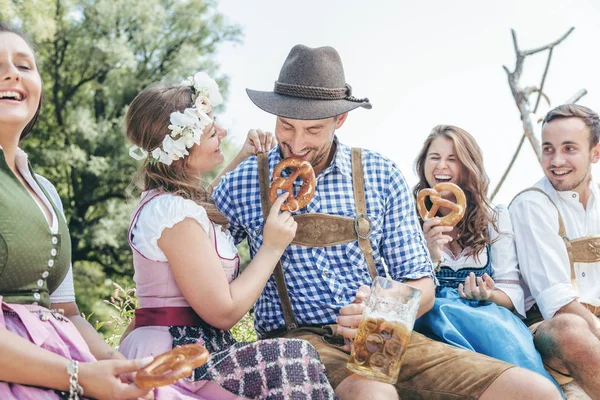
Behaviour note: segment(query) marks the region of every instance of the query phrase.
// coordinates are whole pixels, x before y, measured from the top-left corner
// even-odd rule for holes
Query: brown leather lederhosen
[[[555,208],[558,215],[559,229],[558,233],[563,240],[568,254],[570,266],[570,275],[571,283],[579,293],[574,266],[575,263],[593,263],[600,262],[600,235],[593,235],[575,239],[568,239],[565,227],[562,217],[558,208],[554,202],[547,193],[540,189],[535,187],[531,187],[518,193],[513,199],[524,193],[532,191],[540,193],[547,197],[550,202]],[[585,303],[581,303],[597,316],[600,316],[600,307],[595,306]]]
[[[293,216],[298,225],[295,237],[292,244],[310,247],[325,247],[357,241],[365,257],[372,280],[377,276],[371,243],[369,238],[371,230],[371,222],[366,213],[366,201],[364,189],[364,179],[362,167],[362,152],[360,148],[352,148],[352,173],[354,196],[356,208],[356,218],[351,218],[326,214],[316,213]],[[290,332],[298,327],[289,296],[280,260],[274,271],[274,276],[281,304],[287,331]],[[266,222],[271,205],[269,199],[269,193],[270,177],[267,153],[259,153],[258,158],[258,168],[262,211]]]

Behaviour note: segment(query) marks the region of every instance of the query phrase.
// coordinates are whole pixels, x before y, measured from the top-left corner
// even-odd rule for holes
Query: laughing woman
[[[416,322],[415,330],[437,340],[496,358],[541,374],[554,382],[544,368],[540,356],[534,346],[532,335],[517,315],[524,316],[524,294],[519,282],[518,262],[508,209],[502,206],[492,207],[487,200],[487,193],[489,180],[484,170],[482,153],[474,138],[463,129],[449,125],[440,125],[435,127],[427,138],[415,163],[419,181],[414,190],[415,199],[420,189],[431,188],[440,183],[449,182],[456,184],[464,191],[467,203],[464,216],[455,227],[439,226],[440,218],[434,218],[424,222],[423,229],[431,258],[436,268],[436,275],[439,282],[434,307]],[[455,202],[454,194],[442,192],[442,197]],[[440,208],[437,217],[445,216],[451,210]]]
[[[119,375],[137,371],[142,365],[142,361],[129,361],[105,343],[92,327],[80,316],[75,300],[71,262],[71,249],[69,233],[58,194],[50,182],[33,172],[26,155],[19,147],[20,141],[30,132],[36,121],[41,105],[42,83],[32,48],[18,32],[0,22],[0,297],[2,312],[0,316],[0,399],[79,399],[82,395],[100,399],[136,399],[148,393]]]

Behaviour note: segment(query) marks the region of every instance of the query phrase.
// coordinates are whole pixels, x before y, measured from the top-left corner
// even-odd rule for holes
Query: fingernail
[[[139,360],[140,366],[140,368],[142,368],[150,364],[154,359],[154,357],[150,356],[148,357],[146,357]]]

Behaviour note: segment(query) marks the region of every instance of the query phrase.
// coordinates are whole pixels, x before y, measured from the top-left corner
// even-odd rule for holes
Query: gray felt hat
[[[248,96],[258,107],[267,112],[282,117],[301,120],[313,120],[324,119],[342,114],[360,106],[368,109],[372,107],[367,98],[359,99],[352,96],[352,88],[346,83],[342,63],[339,55],[335,49],[331,47],[312,48],[302,45],[297,45],[292,48],[281,69],[279,77],[275,83],[273,92],[269,92],[246,89]]]

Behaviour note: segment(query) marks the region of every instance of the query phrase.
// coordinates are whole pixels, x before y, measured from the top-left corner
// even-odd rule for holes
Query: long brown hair
[[[150,153],[154,149],[158,148],[167,134],[169,134],[170,114],[177,111],[182,112],[192,105],[192,88],[180,85],[153,85],[141,91],[130,104],[126,117],[126,135],[131,142]],[[190,174],[187,167],[190,156],[174,161],[169,165],[158,162],[151,162],[149,157],[145,159],[138,173],[134,179],[134,183],[142,190],[156,189],[172,193],[194,201],[205,208],[209,218],[212,222],[225,226],[228,222],[227,218],[219,212],[211,198],[209,192],[204,188],[200,177]]]
[[[30,40],[21,32],[15,28],[11,27],[5,23],[0,22],[0,33],[12,33],[22,38],[27,44],[30,48],[34,56],[34,61],[39,75],[40,73],[40,80],[43,90],[43,82],[41,79],[41,74],[38,67],[35,52]],[[34,115],[27,125],[24,128],[20,136],[20,141],[24,138],[30,133],[37,121],[41,110],[42,104],[43,93],[40,91],[40,100],[36,111]]]
[[[487,199],[489,179],[484,169],[482,151],[473,137],[466,131],[458,127],[450,125],[439,125],[434,127],[432,131],[425,141],[422,149],[415,161],[415,168],[419,181],[412,191],[416,199],[419,190],[429,187],[425,174],[425,161],[432,142],[439,137],[443,137],[452,140],[457,157],[461,164],[460,182],[457,183],[465,193],[467,204],[465,215],[457,225],[460,235],[456,242],[463,248],[469,247],[468,256],[473,256],[478,260],[478,256],[487,244],[491,244],[488,228],[490,222],[497,232],[497,216]]]

